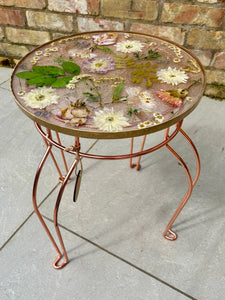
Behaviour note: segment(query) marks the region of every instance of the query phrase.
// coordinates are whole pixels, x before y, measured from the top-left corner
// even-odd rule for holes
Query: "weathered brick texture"
[[[44,43],[50,40],[50,34],[47,32],[30,30],[24,29],[20,29],[9,27],[7,27],[6,30],[6,35],[9,41],[13,42],[14,43],[18,43],[34,45],[39,45]]]
[[[32,8],[41,9],[46,7],[46,5],[45,0],[0,0],[0,5],[9,6],[21,7],[28,8]]]
[[[73,29],[73,17],[71,16],[57,14],[53,13],[49,13],[33,11],[27,11],[26,14],[28,25],[31,27],[41,28],[54,30],[67,32],[71,32]]]
[[[225,52],[220,52],[216,53],[213,61],[212,66],[218,69],[224,69],[225,71]]]
[[[209,31],[197,29],[192,29],[189,34],[188,37],[188,42],[187,40],[188,45],[209,49],[209,48],[214,49],[225,49],[225,32],[223,31]]]
[[[182,29],[177,27],[163,26],[158,26],[154,25],[137,23],[133,23],[130,28],[131,31],[141,32],[143,33],[155,35],[160,37],[172,40],[177,43],[182,44],[184,43],[185,33],[186,32]]]
[[[4,33],[2,28],[0,28],[0,39],[1,41],[4,37]]]
[[[48,0],[48,6],[49,10],[53,11],[62,12],[75,13],[79,14],[83,14],[98,15],[99,13],[100,0]]]
[[[1,24],[9,25],[24,26],[25,24],[25,17],[24,12],[23,12],[19,10],[12,10],[1,8],[0,9],[0,20]]]
[[[78,26],[78,31],[81,32],[87,31],[104,30],[124,30],[124,23],[122,22],[115,21],[111,20],[107,20],[95,18],[87,18],[79,17],[77,18]]]
[[[121,18],[142,19],[143,20],[156,20],[156,19],[158,15],[158,5],[157,1],[139,0],[132,0],[134,1],[126,0],[113,0],[115,1],[107,0],[103,0],[103,12],[104,16],[114,17]]]
[[[80,1],[74,0],[48,0],[49,6],[48,5],[49,10],[61,12],[65,12],[83,14],[88,14],[88,5],[86,0],[78,0]]]
[[[209,66],[212,58],[212,54],[211,51],[203,50],[191,49],[191,51],[194,55],[198,57],[198,58],[204,67],[205,66]]]
[[[5,56],[16,57],[22,57],[28,53],[29,51],[27,47],[19,45],[13,45],[9,43],[0,43],[0,51],[2,54],[3,52]]]
[[[182,24],[186,24],[205,25],[209,27],[219,27],[222,23],[224,15],[224,9],[220,8],[205,7],[201,7],[196,5],[188,5],[180,3],[165,3],[163,7],[162,20],[164,22],[169,22]]]
[[[225,71],[221,70],[206,70],[207,83],[210,84],[221,84],[225,85]]]

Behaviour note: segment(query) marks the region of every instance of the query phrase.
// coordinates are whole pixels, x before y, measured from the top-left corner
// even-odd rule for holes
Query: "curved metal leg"
[[[136,170],[140,170],[141,166],[140,164],[141,156],[139,156],[137,162],[138,163],[132,163],[132,158],[130,158],[130,167],[132,168],[136,167]],[[146,134],[143,138],[140,152],[143,151],[144,146],[146,138]],[[131,138],[131,148],[130,152],[132,155],[133,151],[133,144],[134,138]]]
[[[53,264],[54,268],[59,269],[66,265],[68,262],[68,258],[67,254],[63,241],[60,230],[58,224],[58,213],[59,207],[64,190],[69,179],[77,164],[77,159],[75,159],[69,170],[62,183],[59,191],[55,206],[54,213],[54,224],[57,235],[61,246],[64,257],[64,262],[63,262],[60,264],[58,264],[62,257],[61,252],[58,256],[58,257]]]
[[[51,151],[52,146],[50,144],[47,148],[45,153],[41,161],[37,170],[33,186],[33,195],[32,193],[33,203],[34,209],[41,223],[50,239],[57,252],[60,257],[61,255],[61,253],[55,241],[46,224],[38,208],[37,201],[37,196],[36,198],[37,192],[37,188],[40,175],[41,172],[45,162]]]
[[[188,180],[189,188],[177,209],[172,217],[165,230],[163,234],[164,237],[169,240],[174,240],[177,238],[177,234],[172,230],[171,231],[171,227],[180,213],[190,197],[192,192],[193,188],[197,181],[200,173],[200,161],[198,153],[196,148],[193,142],[192,141],[182,129],[179,130],[189,143],[191,146],[195,155],[197,168],[194,180],[192,182],[192,178],[189,170],[187,166],[181,157],[175,152],[173,148],[166,144],[167,149],[176,157],[185,170]],[[169,129],[166,129],[164,139],[168,138]]]
[[[38,208],[37,201],[37,188],[41,172],[44,165],[49,155],[53,158],[53,162],[55,160],[51,150],[52,150],[52,145],[50,145],[45,141],[47,148],[45,153],[41,161],[37,170],[33,186],[33,194],[32,196],[34,209],[40,221],[57,252],[58,256],[56,260],[55,260],[53,264],[54,268],[58,269],[64,267],[68,262],[68,258],[67,254],[62,238],[58,225],[58,211],[61,199],[66,185],[71,175],[77,164],[77,160],[76,158],[67,173],[65,177],[62,178],[60,191],[59,191],[55,206],[54,215],[54,223],[56,232],[62,249],[62,254],[58,246],[46,224]],[[65,261],[60,264],[58,264],[61,259],[64,255],[64,260]],[[56,162],[56,166],[58,166],[57,164]]]

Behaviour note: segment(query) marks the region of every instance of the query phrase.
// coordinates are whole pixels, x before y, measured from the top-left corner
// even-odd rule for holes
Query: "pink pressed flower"
[[[162,101],[171,105],[175,107],[180,107],[182,104],[183,103],[181,98],[173,96],[170,92],[162,89],[159,89],[161,90],[155,92],[155,93]]]
[[[93,36],[93,41],[98,45],[110,45],[115,43],[118,36],[118,34],[112,33],[106,33],[102,34]]]

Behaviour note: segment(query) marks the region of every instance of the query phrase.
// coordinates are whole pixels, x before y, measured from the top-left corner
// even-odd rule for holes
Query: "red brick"
[[[46,5],[45,0],[0,0],[0,5],[9,6],[21,7],[30,8],[35,8],[40,9],[45,8]]]
[[[99,13],[99,4],[100,0],[87,0],[87,4],[88,14],[94,15],[98,15]]]
[[[78,26],[78,31],[81,32],[87,31],[104,30],[124,30],[124,24],[123,22],[108,20],[96,18],[85,18],[79,17],[77,18]]]
[[[215,68],[220,69],[224,69],[225,71],[225,52],[217,52],[215,55],[212,66]]]
[[[162,15],[162,21],[165,22],[170,22],[182,24],[207,25],[205,26],[214,27],[218,27],[223,24],[222,23],[225,9],[220,8],[204,7],[196,5],[188,5],[180,3],[164,3]]]
[[[25,24],[25,17],[23,12],[19,10],[12,10],[1,8],[0,9],[0,19],[1,24],[9,25],[24,26]]]
[[[131,26],[130,31],[139,32],[154,35],[171,40],[179,44],[183,44],[184,42],[185,35],[185,31],[180,28],[176,27],[164,26],[159,26],[147,24],[137,23],[133,23]]]

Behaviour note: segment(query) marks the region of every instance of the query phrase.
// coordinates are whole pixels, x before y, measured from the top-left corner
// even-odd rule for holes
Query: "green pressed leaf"
[[[65,61],[67,62],[63,62],[62,65],[63,69],[67,72],[71,74],[78,75],[80,72],[80,67],[78,65],[71,61]]]
[[[124,87],[124,82],[126,81],[122,81],[114,90],[113,95],[113,100],[117,100],[119,97]]]
[[[100,99],[101,98],[97,95],[91,94],[93,93],[86,92],[82,94],[88,97],[87,98],[86,100],[92,102],[98,102]]]
[[[57,79],[55,77],[51,77],[43,76],[39,74],[39,76],[28,80],[27,83],[29,85],[34,85],[35,83],[36,87],[38,87],[50,85]]]
[[[95,47],[106,52],[111,53],[113,54],[114,52],[109,48],[105,46],[98,45]]]
[[[57,87],[61,88],[59,87],[64,87],[68,84],[71,79],[72,81],[73,76],[64,76],[66,77],[62,77],[55,80],[51,85],[53,87]]]
[[[63,75],[65,74],[62,68],[55,66],[33,66],[33,71],[37,73],[40,73],[44,75],[48,75],[57,77],[58,76]]]
[[[89,97],[85,100],[92,102],[98,102],[100,100],[98,96],[90,96],[92,97]]]
[[[40,76],[40,73],[38,73],[31,71],[23,71],[25,72],[20,72],[15,75],[18,76],[20,78],[26,79],[30,79],[35,77]]]

